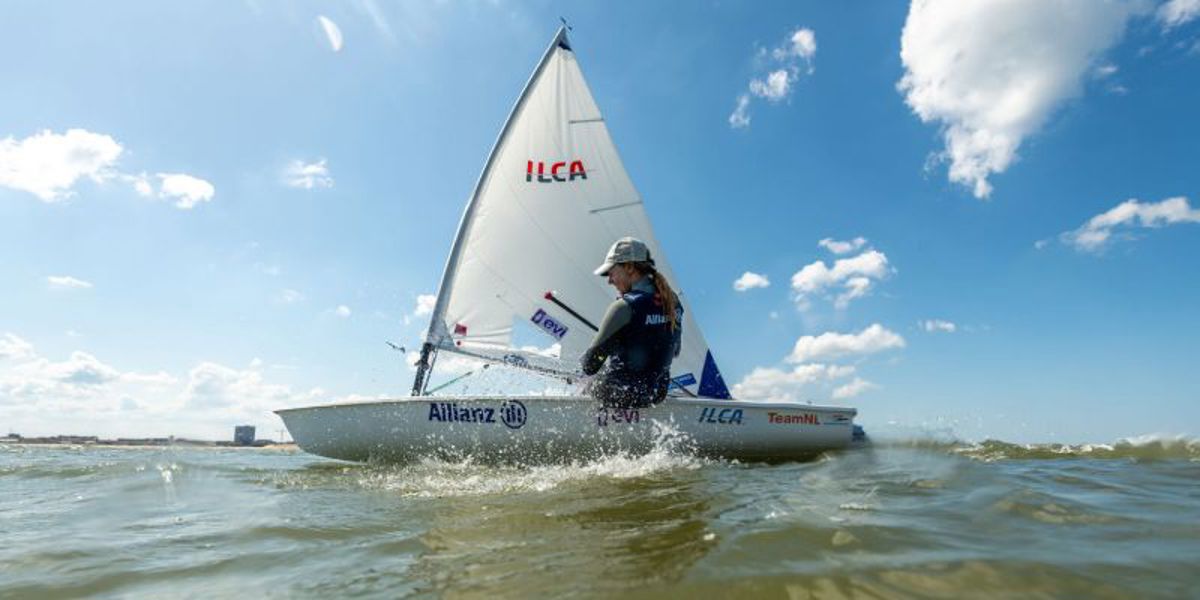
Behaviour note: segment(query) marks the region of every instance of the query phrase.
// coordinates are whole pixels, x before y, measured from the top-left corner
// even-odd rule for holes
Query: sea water
[[[406,465],[359,465],[324,459],[293,450],[0,445],[0,598],[179,597],[530,597],[1027,598],[1181,598],[1200,595],[1200,442],[1160,437],[1097,446],[982,444],[914,440],[877,443],[870,449],[831,453],[811,462],[768,465],[699,459],[664,446],[641,456],[615,455],[594,462],[530,467],[430,461]]]

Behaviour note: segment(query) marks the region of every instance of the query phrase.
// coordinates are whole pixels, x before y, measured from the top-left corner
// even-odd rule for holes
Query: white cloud
[[[854,380],[835,389],[832,394],[833,399],[847,399],[857,396],[863,392],[877,387],[876,385],[860,378],[855,378]]]
[[[1095,2],[1091,0],[972,0],[913,0],[901,38],[901,57],[906,71],[898,86],[909,106],[923,122],[940,122],[946,148],[939,156],[950,163],[949,181],[970,186],[976,198],[987,198],[992,190],[988,177],[1006,170],[1015,159],[1021,143],[1040,129],[1056,108],[1081,91],[1083,77],[1099,56],[1119,39],[1127,20],[1145,5],[1135,1]]]
[[[66,290],[89,289],[93,287],[93,284],[87,281],[81,280],[71,276],[61,275],[63,276],[47,276],[46,281],[51,289]]]
[[[842,241],[829,238],[825,238],[817,242],[819,246],[825,248],[831,252],[838,255],[844,254],[861,249],[868,242],[865,238],[860,236],[850,240]]]
[[[313,403],[325,394],[318,388],[303,392],[294,392],[288,386],[264,381],[252,365],[251,370],[241,371],[210,362],[202,362],[192,369],[183,381],[167,372],[145,373],[121,370],[84,351],[73,351],[66,360],[57,361],[38,355],[31,344],[11,332],[0,336],[0,411],[0,420],[20,430],[39,429],[45,434],[74,433],[116,436],[161,436],[173,433],[210,439],[227,438],[232,424],[251,423],[261,427],[278,426],[279,421],[269,410]]]
[[[207,410],[235,407],[254,407],[264,410],[285,407],[292,403],[293,395],[290,389],[284,385],[266,383],[257,370],[239,370],[210,362],[203,362],[189,371],[187,383],[182,397],[184,408]]]
[[[339,52],[343,46],[343,36],[339,27],[330,19],[322,15],[318,15],[317,20],[322,29],[333,52]]]
[[[1200,209],[1191,208],[1186,197],[1173,197],[1157,203],[1142,203],[1136,199],[1130,199],[1101,214],[1094,216],[1078,229],[1061,234],[1059,239],[1081,251],[1097,252],[1105,248],[1112,238],[1115,230],[1137,228],[1157,228],[1178,223],[1200,223]]]
[[[0,360],[12,360],[21,361],[35,357],[34,347],[29,342],[10,332],[6,332],[3,337],[0,337]]]
[[[748,109],[750,98],[748,94],[742,94],[738,96],[737,103],[735,110],[728,118],[731,128],[744,128],[749,126],[750,122],[750,117],[748,113]]]
[[[323,158],[313,163],[305,163],[300,160],[293,160],[284,170],[282,178],[285,185],[301,189],[330,188],[334,187],[334,181],[326,164],[327,160]]]
[[[437,297],[431,294],[422,294],[417,296],[415,307],[413,313],[412,313],[414,317],[422,316],[431,314],[435,308]]]
[[[154,195],[153,185],[150,183],[149,176],[145,173],[141,173],[137,175],[121,175],[120,179],[130,184],[139,195],[145,197],[150,197]]]
[[[135,175],[119,172],[115,167],[125,148],[110,136],[81,129],[69,129],[63,135],[47,130],[20,140],[9,137],[0,140],[0,186],[26,191],[49,203],[61,201],[75,196],[74,187],[79,180],[86,178],[98,183],[115,180],[129,184],[140,195],[148,197],[155,194],[149,177],[145,172]],[[211,183],[185,174],[158,173],[157,177],[161,180],[160,197],[175,198],[177,207],[187,209],[202,201],[209,201],[215,192]]]
[[[958,329],[955,323],[943,320],[936,319],[922,320],[919,324],[922,329],[927,332],[932,333],[938,332],[953,333]]]
[[[291,289],[284,289],[279,294],[277,298],[280,303],[287,304],[293,304],[304,300],[304,296],[301,292]]]
[[[793,275],[791,283],[797,302],[802,308],[807,306],[810,298],[833,287],[840,287],[843,291],[835,297],[835,305],[840,309],[844,309],[852,299],[861,297],[869,291],[875,282],[885,278],[893,271],[888,262],[886,255],[876,250],[869,250],[853,257],[836,260],[831,267],[819,260],[807,265]]]
[[[811,29],[798,28],[785,41],[770,52],[777,64],[771,66],[768,72],[752,77],[748,85],[749,94],[745,93],[739,94],[734,112],[727,118],[732,129],[747,128],[750,123],[749,107],[752,97],[762,98],[774,103],[782,102],[791,95],[800,76],[801,72],[799,63],[803,61],[809,74],[814,73],[813,62],[817,48],[815,34]],[[759,49],[760,56],[766,56],[766,49]]]
[[[790,39],[790,46],[784,45],[773,50],[772,55],[778,60],[784,60],[790,57],[798,57],[810,62],[815,56],[817,48],[815,34],[812,29],[804,28],[800,28],[793,33]]]
[[[340,305],[334,309],[334,314],[342,318],[348,318],[352,313],[351,309],[345,305]]]
[[[770,284],[768,278],[764,275],[759,274],[747,271],[743,275],[733,282],[733,288],[738,291],[744,291],[755,288],[767,288]]]
[[[755,96],[763,98],[773,102],[777,102],[787,97],[790,91],[791,85],[791,79],[789,73],[786,69],[779,69],[768,74],[765,80],[757,79],[752,79],[749,84],[750,93]]]
[[[1093,72],[1094,77],[1098,79],[1104,79],[1110,77],[1118,72],[1119,68],[1115,65],[1108,63],[1096,67]]]
[[[1187,23],[1195,19],[1200,16],[1200,0],[1170,0],[1159,7],[1156,15],[1160,22],[1168,29],[1176,27]]]
[[[181,173],[158,173],[157,177],[161,180],[160,197],[176,199],[175,206],[181,209],[191,209],[199,203],[210,201],[216,192],[213,185],[205,180]]]
[[[114,176],[113,168],[123,151],[122,146],[108,135],[93,133],[83,129],[70,129],[62,135],[46,130],[21,140],[8,137],[0,140],[0,185],[32,193],[44,202],[57,202],[71,197],[76,194],[72,189],[78,180],[85,177],[97,182],[102,182]]]
[[[829,332],[816,336],[803,336],[797,340],[793,350],[786,360],[792,363],[801,363],[824,360],[852,355],[865,355],[906,346],[905,340],[899,335],[876,323],[871,325],[860,332],[847,334]]]
[[[800,400],[804,393],[812,394],[816,392],[814,385],[824,381],[847,377],[855,372],[855,366],[816,364],[801,364],[789,370],[757,367],[739,383],[735,384],[732,390],[733,397],[740,399],[775,402],[794,402]]]

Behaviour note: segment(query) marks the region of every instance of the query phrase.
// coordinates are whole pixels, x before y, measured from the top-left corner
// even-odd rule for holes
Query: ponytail
[[[656,289],[656,293],[662,298],[664,307],[672,332],[676,331],[679,326],[677,322],[677,298],[666,278],[656,270],[653,274],[653,278]]]
[[[677,316],[678,299],[664,275],[656,270],[652,260],[645,262],[632,263],[632,266],[639,272],[652,278],[656,291],[656,295],[661,299],[672,333],[680,327]]]

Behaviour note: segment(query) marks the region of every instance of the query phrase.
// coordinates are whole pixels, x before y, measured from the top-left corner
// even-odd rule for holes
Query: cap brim
[[[606,276],[609,272],[615,265],[615,263],[609,262],[604,262],[601,266],[594,270],[594,274],[598,276]]]

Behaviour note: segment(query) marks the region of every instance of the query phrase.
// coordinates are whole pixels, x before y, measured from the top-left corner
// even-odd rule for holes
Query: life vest
[[[622,296],[633,312],[630,322],[616,334],[615,349],[609,360],[611,371],[637,375],[655,376],[666,375],[674,355],[675,338],[661,298],[656,294],[635,287]],[[682,322],[682,307],[677,303],[676,315],[677,323]]]

